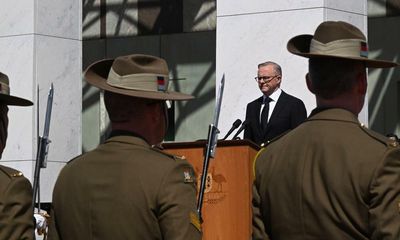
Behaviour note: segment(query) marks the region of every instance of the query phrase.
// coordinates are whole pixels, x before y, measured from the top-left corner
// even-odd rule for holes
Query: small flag
[[[366,42],[361,42],[360,49],[360,56],[363,57],[368,57],[368,47]]]
[[[158,89],[156,90],[161,91],[165,91],[166,89],[166,85],[165,87],[166,83],[165,78],[162,76],[157,76],[157,81]]]

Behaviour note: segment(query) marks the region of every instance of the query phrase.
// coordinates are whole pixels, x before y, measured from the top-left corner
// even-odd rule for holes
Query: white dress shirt
[[[279,87],[277,90],[272,93],[269,97],[272,100],[269,102],[269,106],[268,123],[278,100],[282,92],[282,91]],[[261,121],[261,114],[263,109],[265,105],[264,102],[265,102],[265,98],[267,98],[267,96],[263,95],[263,104],[261,106],[259,116],[259,121]]]

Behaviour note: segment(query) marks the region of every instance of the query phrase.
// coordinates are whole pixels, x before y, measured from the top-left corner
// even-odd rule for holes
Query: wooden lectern
[[[232,140],[228,141],[218,141],[215,158],[210,160],[202,211],[203,221],[203,240],[247,240],[251,239],[252,214],[251,207],[253,173],[253,160],[260,147],[254,143],[246,140]],[[206,141],[197,141],[199,142],[179,143],[164,143],[163,145],[165,152],[183,156],[192,164],[197,175],[198,186],[199,188],[203,165]]]

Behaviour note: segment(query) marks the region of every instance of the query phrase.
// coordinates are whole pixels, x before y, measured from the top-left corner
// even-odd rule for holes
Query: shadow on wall
[[[180,91],[194,95],[197,99],[186,102],[176,102],[174,108],[175,122],[169,132],[168,140],[191,141],[206,137],[208,126],[212,119],[215,94],[215,21],[216,15],[215,0],[202,1],[198,0],[160,0],[156,1],[146,0],[124,0],[112,3],[105,0],[83,0],[83,69],[95,61],[106,58],[111,58],[121,55],[136,53],[148,54],[162,57],[167,60],[170,70],[171,81],[170,90]],[[83,152],[90,150],[98,145],[104,138],[103,132],[107,132],[108,126],[104,126],[105,119],[99,99],[99,91],[84,83],[83,92]]]
[[[83,22],[82,32],[85,40],[109,37],[115,37],[134,36],[150,34],[165,34],[215,30],[216,22],[216,0],[124,0],[114,3],[104,0],[83,0],[83,14],[82,18]]]

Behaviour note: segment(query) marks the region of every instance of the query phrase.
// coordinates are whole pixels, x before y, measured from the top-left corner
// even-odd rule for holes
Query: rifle
[[[50,124],[52,108],[54,90],[52,82],[50,87],[48,95],[46,112],[45,119],[45,123],[43,131],[43,136],[39,136],[38,147],[36,158],[34,175],[33,190],[33,195],[32,204],[34,208],[37,198],[38,202],[38,211],[40,214],[40,187],[39,189],[40,181],[40,168],[47,168],[47,158],[49,143],[51,142],[48,137],[49,135]],[[38,106],[39,109],[39,103]]]
[[[207,177],[208,167],[210,158],[215,158],[215,151],[217,143],[219,131],[218,127],[218,123],[221,106],[222,99],[225,81],[225,76],[223,75],[220,85],[219,91],[217,97],[217,101],[215,109],[213,123],[209,125],[208,135],[206,149],[204,155],[204,159],[202,173],[201,181],[198,198],[197,210],[199,217],[202,222],[202,217],[201,213],[202,207],[205,188]]]

